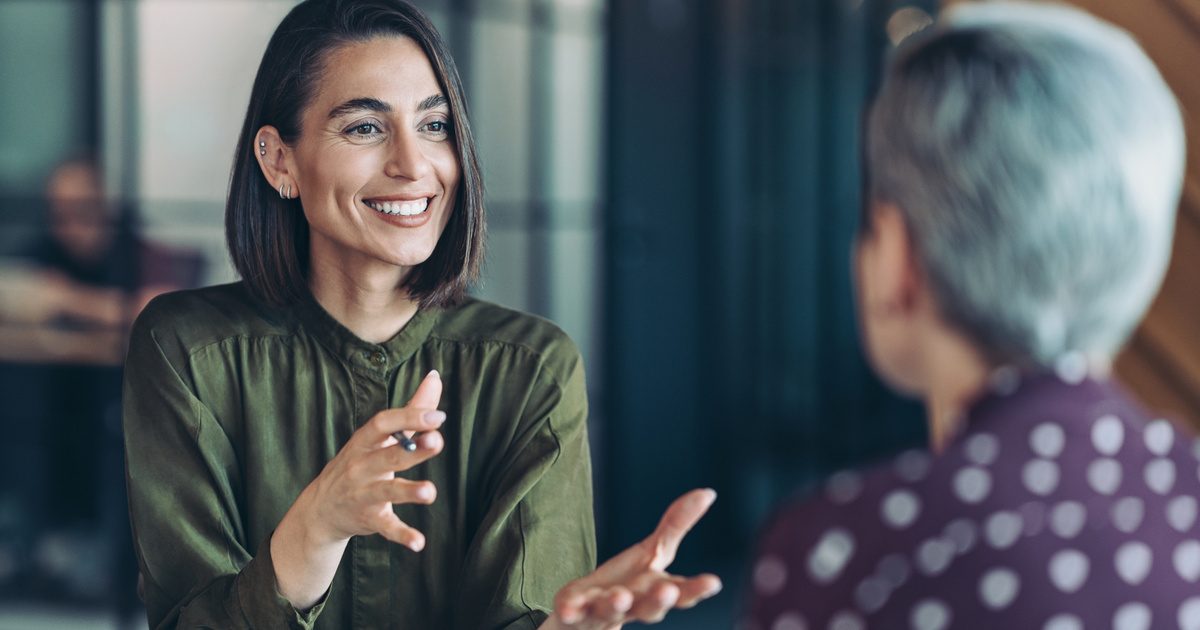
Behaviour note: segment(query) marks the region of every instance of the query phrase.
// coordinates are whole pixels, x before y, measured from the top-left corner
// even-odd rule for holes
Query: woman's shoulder
[[[545,360],[563,361],[573,365],[580,360],[577,346],[567,333],[554,323],[542,317],[475,298],[468,298],[460,304],[444,310],[431,334],[434,338],[459,344],[500,347],[505,347],[534,354]]]
[[[133,336],[150,334],[161,344],[165,338],[188,350],[233,337],[244,336],[263,336],[285,334],[288,329],[288,318],[272,311],[251,295],[243,282],[232,283],[164,293],[151,300],[139,315],[134,325]]]

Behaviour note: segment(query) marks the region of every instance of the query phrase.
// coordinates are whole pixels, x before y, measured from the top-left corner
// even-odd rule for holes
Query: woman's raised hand
[[[271,540],[272,558],[279,590],[296,608],[305,609],[315,604],[329,587],[349,539],[356,535],[380,534],[389,540],[419,552],[425,545],[425,535],[401,521],[393,511],[393,505],[400,503],[430,504],[435,500],[437,490],[431,482],[397,478],[394,473],[408,470],[440,453],[445,443],[437,430],[445,420],[445,413],[437,410],[442,390],[440,377],[435,370],[427,375],[406,407],[381,411],[359,428],[316,478],[303,491],[276,528]],[[411,452],[399,447],[393,433],[421,433],[415,439],[417,449]]]
[[[332,540],[377,533],[392,541],[419,552],[425,545],[424,535],[401,521],[393,511],[392,504],[405,503],[430,504],[435,500],[437,490],[431,482],[397,478],[394,473],[408,470],[441,452],[444,442],[438,429],[445,420],[446,414],[436,409],[443,389],[440,375],[433,370],[425,377],[406,407],[381,411],[355,432],[339,452],[326,466],[306,491],[311,490],[312,515],[317,531]],[[399,442],[392,435],[402,431],[408,433],[422,432],[415,438],[417,449],[411,452],[395,447]]]
[[[715,491],[705,489],[690,491],[672,503],[651,535],[603,564],[592,573],[566,585],[555,597],[555,614],[543,625],[542,629],[610,630],[632,621],[653,623],[659,621],[673,608],[689,608],[720,591],[722,582],[712,573],[687,578],[666,573],[683,538],[704,514],[716,498]]]

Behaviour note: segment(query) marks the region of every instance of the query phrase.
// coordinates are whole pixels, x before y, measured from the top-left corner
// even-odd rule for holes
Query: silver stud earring
[[[265,156],[266,152],[265,147],[265,141],[260,141],[259,143],[260,151],[260,155],[261,155]]]

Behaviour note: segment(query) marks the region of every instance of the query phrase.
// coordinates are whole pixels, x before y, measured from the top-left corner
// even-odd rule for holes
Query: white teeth
[[[390,215],[413,216],[420,214],[425,211],[427,207],[428,199],[423,198],[414,201],[406,202],[370,202],[364,201],[365,205],[373,209]]]

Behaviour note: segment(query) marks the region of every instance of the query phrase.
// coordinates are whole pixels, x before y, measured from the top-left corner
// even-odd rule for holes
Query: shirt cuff
[[[271,552],[271,534],[258,546],[258,553],[242,570],[238,579],[237,590],[238,604],[244,618],[251,628],[285,628],[299,630],[312,630],[328,598],[330,590],[326,591],[312,608],[302,612],[297,609],[279,592]]]

